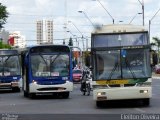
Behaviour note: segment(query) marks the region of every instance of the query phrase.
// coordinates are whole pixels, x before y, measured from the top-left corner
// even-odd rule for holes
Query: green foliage
[[[6,6],[5,6],[0,3],[0,30],[6,22],[7,19],[9,14],[6,9]]]
[[[157,37],[156,37],[151,38],[155,41],[155,45],[154,43],[151,43],[151,45],[154,45],[158,47],[158,51],[159,53],[160,45],[160,39]]]
[[[0,49],[12,49],[12,47],[11,46],[7,44],[3,44],[3,43],[4,42],[0,41]]]

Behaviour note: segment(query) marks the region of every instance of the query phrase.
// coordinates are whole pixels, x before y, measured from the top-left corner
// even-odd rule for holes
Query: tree
[[[158,48],[158,52],[159,54],[160,44],[160,39],[158,37],[154,37],[152,38],[155,42],[155,44]],[[153,46],[153,43],[152,44]]]
[[[71,37],[70,36],[69,43],[68,45],[70,46],[73,46],[73,41]]]
[[[10,45],[6,44],[4,44],[1,40],[0,43],[0,49],[6,49],[4,48],[8,49],[12,49],[12,47]]]
[[[0,29],[3,28],[4,23],[5,24],[9,14],[6,9],[6,6],[5,6],[0,3]]]

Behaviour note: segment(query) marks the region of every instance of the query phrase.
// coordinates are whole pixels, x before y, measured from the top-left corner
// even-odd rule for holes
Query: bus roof
[[[45,53],[50,52],[70,52],[70,47],[66,45],[37,45],[32,47],[28,50],[33,53],[36,52],[34,53],[41,52],[47,52]]]
[[[101,33],[116,33],[131,32],[142,32],[147,31],[144,26],[135,25],[127,24],[113,24],[111,25],[104,25],[100,28],[93,31],[92,34]]]

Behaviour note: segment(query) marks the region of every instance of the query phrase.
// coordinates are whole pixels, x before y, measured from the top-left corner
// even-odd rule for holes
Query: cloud
[[[90,34],[93,29],[92,25],[91,24],[84,15],[77,12],[79,10],[84,10],[88,16],[94,24],[112,24],[112,20],[111,18],[104,9],[98,2],[99,1],[85,0],[1,0],[3,4],[7,6],[7,9],[10,13],[11,14],[7,20],[6,29],[11,30],[11,29],[22,30],[23,35],[26,35],[26,39],[36,39],[35,30],[36,32],[36,26],[35,24],[36,20],[40,20],[44,18],[49,19],[53,19],[55,25],[54,28],[55,31],[64,31],[63,26],[63,25],[67,20],[71,20],[79,29],[84,35],[90,35]],[[115,20],[115,24],[119,24],[120,19],[121,20],[125,22],[123,23],[129,23],[129,22],[137,13],[142,11],[142,9],[141,5],[138,0],[99,0],[114,19]],[[148,21],[155,13],[160,7],[160,1],[156,0],[142,0],[144,1],[145,9],[145,23],[147,27],[148,25]],[[66,26],[73,32],[71,33],[73,33],[79,36],[80,36],[80,34],[73,25],[70,24]],[[142,16],[138,14],[132,23],[137,24],[141,24],[142,20]],[[55,38],[63,38],[64,36],[64,32],[57,32],[53,34]],[[154,19],[153,23],[155,22],[159,22],[160,14],[159,12]],[[159,29],[157,24],[157,28],[153,27],[156,25],[152,24],[152,34],[154,34],[154,29]],[[67,1],[67,3],[64,2]]]

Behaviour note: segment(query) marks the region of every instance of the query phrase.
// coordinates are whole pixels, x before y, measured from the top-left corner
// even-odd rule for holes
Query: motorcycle
[[[91,90],[91,84],[92,78],[87,76],[87,75],[82,79],[81,84],[81,91],[83,94],[84,95],[88,95],[89,97]]]

